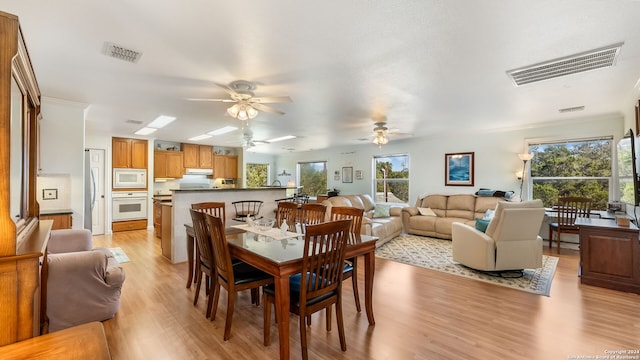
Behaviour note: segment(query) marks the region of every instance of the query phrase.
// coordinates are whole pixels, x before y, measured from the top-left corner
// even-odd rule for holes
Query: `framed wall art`
[[[353,167],[342,167],[342,182],[345,183],[352,183],[353,181]]]
[[[445,154],[445,186],[474,186],[474,152],[466,152],[462,153],[449,153]]]
[[[356,170],[355,173],[355,179],[358,180],[363,180],[363,171],[361,170]]]

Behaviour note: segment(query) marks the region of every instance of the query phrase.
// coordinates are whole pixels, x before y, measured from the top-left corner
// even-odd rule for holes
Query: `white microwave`
[[[147,170],[145,169],[116,168],[113,169],[113,189],[132,188],[143,188],[143,189],[147,187]]]

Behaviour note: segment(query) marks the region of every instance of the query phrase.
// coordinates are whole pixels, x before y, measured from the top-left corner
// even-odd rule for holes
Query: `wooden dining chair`
[[[342,308],[342,284],[344,257],[345,249],[347,245],[350,220],[339,220],[308,226],[306,230],[302,262],[302,272],[291,277],[290,282],[290,312],[299,315],[300,340],[303,360],[308,358],[305,318],[312,313],[325,309],[327,310],[326,323],[327,332],[331,330],[331,307],[335,304],[339,336],[342,351],[346,351],[346,341],[344,331]],[[264,346],[270,345],[270,337],[271,305],[275,303],[275,288],[270,284],[264,288],[263,295],[264,321]]]
[[[284,220],[287,224],[289,231],[295,232],[295,225],[298,220],[298,204],[294,202],[281,201],[283,202],[278,202],[276,210],[276,222],[275,226],[279,228]]]
[[[589,218],[591,209],[592,199],[584,197],[559,197],[556,207],[557,207],[557,222],[551,223],[549,226],[549,247],[551,251],[553,248],[553,232],[557,233],[557,252],[560,253],[560,237],[562,233],[579,234],[579,229],[574,224],[577,218]]]
[[[353,207],[345,207],[333,206],[331,209],[331,220],[351,220],[350,228],[349,230],[351,239],[357,241],[360,237],[364,211],[365,210]],[[344,274],[343,279],[351,278],[355,302],[357,311],[361,313],[361,308],[357,280],[357,257],[345,259]]]
[[[210,234],[204,212],[192,209],[189,209],[192,220],[195,237],[197,252],[195,264],[196,274],[195,282],[196,286],[193,305],[197,305],[203,276],[205,274],[206,293],[208,297],[206,316],[208,319],[211,315],[212,303],[213,297],[211,293],[211,288],[214,288],[216,279],[213,251],[213,246],[211,241]]]
[[[211,320],[215,320],[220,292],[220,286],[224,287],[227,291],[227,309],[225,322],[224,341],[228,340],[230,336],[232,320],[235,304],[236,294],[238,291],[258,289],[265,285],[273,283],[273,277],[270,275],[243,262],[232,264],[230,252],[227,242],[222,222],[220,218],[207,214],[206,217],[211,236],[215,267],[216,271],[216,281],[212,282],[212,287],[214,291],[214,296]]]
[[[223,225],[226,221],[225,202],[202,202],[191,204],[191,209],[199,211],[219,217],[223,220]],[[199,247],[193,245],[196,239],[187,245],[187,256],[191,256],[190,262],[193,261],[193,264],[197,264]],[[197,266],[192,266],[188,279],[187,288],[190,288],[191,282],[195,282],[197,279],[197,275],[199,271]],[[209,290],[208,281],[206,284],[207,294]]]
[[[235,215],[234,220],[246,222],[247,217],[251,217],[255,219],[260,218],[260,211],[264,201],[258,200],[242,200],[231,202],[235,210]]]
[[[316,203],[306,203],[301,205],[300,210],[300,222],[302,226],[312,225],[321,223],[325,221],[326,211],[326,206],[322,204]]]

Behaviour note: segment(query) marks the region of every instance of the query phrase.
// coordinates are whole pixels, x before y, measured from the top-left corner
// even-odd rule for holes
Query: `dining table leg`
[[[373,303],[372,299],[373,293],[373,282],[375,270],[375,258],[374,251],[364,253],[365,271],[365,307],[368,320],[370,325],[375,325],[375,321],[373,313]]]
[[[188,271],[188,276],[186,288],[190,288],[193,282],[194,278],[193,276],[194,272],[194,246],[195,238],[188,231],[186,236],[187,240],[187,249]]]
[[[275,304],[276,310],[275,312],[277,321],[279,341],[280,357],[281,360],[287,360],[290,358],[289,339],[290,335],[289,326],[289,314],[290,308],[289,300],[290,296],[289,281],[289,276],[276,277],[274,277],[275,293]]]

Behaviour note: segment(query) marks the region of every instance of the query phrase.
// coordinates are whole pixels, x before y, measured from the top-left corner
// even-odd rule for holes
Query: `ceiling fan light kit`
[[[234,118],[242,121],[246,120],[253,119],[258,115],[258,111],[246,102],[240,102],[235,104],[227,109],[227,113]]]

